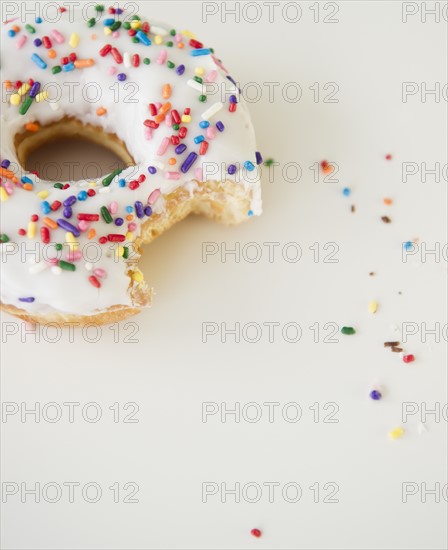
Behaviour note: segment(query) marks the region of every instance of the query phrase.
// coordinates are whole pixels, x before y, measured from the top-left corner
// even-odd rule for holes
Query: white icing
[[[126,208],[140,200],[146,207],[148,196],[157,188],[163,193],[152,207],[154,212],[164,212],[164,195],[182,186],[193,194],[195,172],[204,162],[204,179],[237,179],[252,198],[251,209],[256,216],[261,213],[260,184],[256,173],[238,169],[233,177],[226,173],[229,164],[243,166],[245,161],[255,162],[255,137],[246,105],[224,70],[210,55],[192,57],[188,36],[183,36],[184,49],[180,49],[164,23],[156,23],[150,32],[151,46],[133,43],[126,30],[120,28],[118,37],[106,36],[102,20],[113,17],[106,12],[93,28],[88,27],[81,11],[72,8],[55,23],[44,21],[38,25],[32,17],[1,25],[1,81],[26,81],[31,78],[44,86],[54,82],[60,91],[57,95],[55,86],[48,88],[49,101],[34,102],[25,115],[19,115],[19,106],[3,102],[1,120],[1,159],[9,159],[18,176],[27,175],[34,183],[34,191],[26,191],[16,184],[9,199],[2,203],[2,233],[9,236],[11,243],[0,245],[1,301],[33,313],[43,314],[55,310],[66,313],[85,315],[104,310],[113,305],[131,306],[132,302],[129,290],[128,263],[114,253],[119,243],[98,244],[98,238],[110,233],[123,234],[127,233]],[[73,182],[67,190],[54,189],[53,184],[19,170],[13,139],[26,123],[35,122],[44,125],[60,120],[63,116],[71,116],[115,134],[125,142],[137,165],[122,172],[109,187],[103,187],[100,178],[94,187],[98,195],[73,204],[73,216],[68,221],[77,227],[77,213],[100,213],[100,208],[116,201],[119,206],[115,217],[125,218],[122,227],[100,221],[87,224],[96,230],[96,237],[88,241],[86,229],[76,240],[83,255],[75,264],[76,272],[65,271],[50,261],[56,254],[54,246],[42,244],[39,232],[44,217],[38,192],[48,190],[47,202],[61,201],[91,187],[92,181]],[[188,136],[180,141],[188,147],[182,155],[176,155],[172,144],[164,155],[158,157],[157,152],[164,137],[175,134],[169,123],[162,122],[157,130],[149,132],[142,122],[152,118],[148,104],[169,101],[182,117],[184,107],[191,107],[191,122],[180,125],[188,127]],[[165,171],[177,171],[190,151],[198,152],[200,145],[194,143],[194,136],[204,135],[209,144],[207,154],[199,157],[191,169],[177,179],[166,179]],[[96,63],[91,67],[53,75],[50,69],[73,50],[79,59],[93,59]],[[198,122],[208,117],[212,126],[221,119],[226,130],[208,138]],[[39,216],[36,238],[18,235],[18,228],[26,229],[33,213]],[[197,66],[204,69],[203,79],[212,72],[213,85],[190,85]],[[34,46],[33,40],[48,35],[58,56],[49,60],[47,48]],[[122,54],[125,63],[117,65],[111,54],[101,57],[98,52],[106,44],[110,44]],[[118,179],[123,178],[128,183],[140,175],[145,173],[146,179],[137,190],[118,187]],[[159,62],[164,51],[177,68],[182,63],[186,68],[183,76]],[[98,278],[101,284],[99,290],[87,280],[98,267],[106,271],[107,278]],[[51,242],[64,243],[66,230],[50,228]],[[239,98],[236,114],[228,111],[228,97],[233,93]],[[174,47],[155,44],[153,30],[166,41],[172,38]],[[30,58],[36,52],[48,65],[48,69],[39,68]],[[139,235],[141,223],[148,220],[146,216],[141,220],[134,218],[134,237]],[[171,84],[171,97],[167,100],[162,98],[162,87]],[[78,45],[73,49],[68,42],[75,31],[79,36]],[[7,34],[14,24],[22,29],[13,39]],[[46,215],[54,220],[63,217],[62,208]],[[133,54],[140,54],[140,67],[133,67],[131,62]],[[65,245],[58,259],[68,260],[69,247]],[[88,101],[85,96],[94,97],[98,90],[102,93],[100,101]],[[168,166],[167,159],[172,156],[179,160],[175,167]],[[25,23],[35,26],[36,34],[27,34]],[[200,91],[207,95],[207,103],[201,103],[197,98]],[[108,110],[106,116],[97,116],[96,111],[100,106]],[[59,31],[65,40],[61,45],[55,37],[54,30]],[[157,166],[157,175],[148,174],[147,166]],[[117,73],[126,73],[125,83],[117,80]],[[18,299],[33,296],[36,301],[29,303]],[[151,59],[150,66],[143,63],[145,56]],[[139,12],[142,21],[148,20]]]

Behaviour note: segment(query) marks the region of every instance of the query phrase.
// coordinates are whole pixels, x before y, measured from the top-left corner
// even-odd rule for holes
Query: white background
[[[447,19],[422,21],[423,4],[404,24],[402,2],[337,2],[339,24],[321,21],[334,10],[320,2],[320,22],[315,23],[311,3],[301,2],[302,16],[296,24],[288,23],[277,6],[273,24],[265,5],[260,21],[253,24],[254,7],[237,24],[233,15],[221,22],[223,6],[204,24],[201,2],[146,2],[148,15],[169,22],[177,28],[194,30],[204,43],[213,47],[240,83],[257,82],[264,94],[250,106],[261,152],[280,163],[271,182],[267,170],[263,175],[264,215],[240,227],[226,228],[200,218],[187,219],[146,248],[141,268],[156,292],[152,308],[113,329],[104,326],[97,343],[88,342],[81,332],[59,334],[41,329],[28,334],[19,322],[17,335],[6,336],[15,319],[2,314],[2,399],[22,407],[57,402],[65,412],[58,423],[2,416],[2,482],[34,483],[94,482],[102,486],[102,498],[96,503],[85,502],[78,487],[72,504],[66,487],[59,503],[37,502],[30,495],[23,504],[18,493],[2,505],[2,545],[9,549],[441,549],[447,546],[446,501],[441,490],[447,483],[447,419],[421,416],[422,402],[430,408],[447,404],[446,335],[438,345],[430,334],[423,343],[421,325],[447,324],[446,259],[417,253],[403,262],[402,249],[404,241],[419,239],[430,248],[447,244],[446,168],[437,184],[431,174],[422,182],[421,165],[447,164]],[[204,323],[257,323],[264,329],[257,344],[229,336],[224,344],[219,333],[202,342]],[[256,242],[263,252],[260,261],[251,264],[242,252],[240,263],[230,254],[223,263],[218,253],[202,261],[203,242],[217,243],[220,250]],[[254,491],[223,501],[221,491],[202,502],[203,482],[233,486],[252,482],[264,489],[259,502],[250,503]],[[238,424],[232,415],[202,417],[203,402],[216,402],[221,409],[254,402],[264,411],[259,422],[248,422],[257,409],[245,409]],[[403,340],[401,323],[415,323],[419,331],[403,345],[417,360],[409,365],[383,347],[384,340]],[[316,181],[309,167],[323,159],[335,162],[339,169],[332,182]],[[128,402],[138,403],[137,423],[114,423],[110,406],[118,402],[121,412]],[[334,335],[337,343],[323,343],[325,322],[356,327],[355,336]],[[110,485],[138,484],[137,503],[122,503],[126,490],[115,504]],[[309,86],[336,83],[336,104],[317,100]],[[98,402],[103,416],[96,424],[84,421],[80,411],[87,402]],[[303,333],[298,343],[286,343],[280,329],[287,323],[299,323]],[[297,103],[287,102],[280,92],[288,82],[299,82],[303,95]],[[299,402],[303,414],[298,422],[286,422],[281,411],[287,402]],[[303,253],[299,262],[289,263],[281,255],[284,244],[298,242]],[[302,497],[297,503],[286,502],[281,489],[287,483],[301,484]],[[335,503],[323,502],[327,481],[339,485]],[[421,96],[422,86],[432,87],[445,85],[445,97]],[[429,493],[424,504],[420,487],[440,485],[440,503]],[[324,422],[326,403],[337,403],[336,423]],[[336,263],[325,262],[325,243],[337,243]],[[403,183],[403,163],[416,163],[420,171]],[[420,491],[403,503],[402,483],[411,483]],[[414,403],[419,412],[402,421],[403,403]],[[419,92],[402,100],[404,82],[416,83]],[[376,384],[383,388],[384,398],[377,403],[368,398]],[[298,182],[295,170],[281,174],[287,163],[299,163],[303,172]],[[401,425],[405,430],[402,440],[390,441],[388,432]],[[64,402],[80,402],[70,424]],[[265,242],[280,242],[271,264]],[[272,424],[264,402],[279,402]],[[281,323],[270,344],[266,322]],[[265,482],[279,483],[271,503]],[[265,82],[278,82],[272,103]],[[317,322],[321,329],[318,343],[309,327]],[[318,503],[309,487],[317,482],[321,490]],[[375,316],[367,311],[371,299],[379,303]],[[249,534],[255,526],[264,532],[259,540]],[[393,206],[384,206],[384,197],[393,198]],[[344,186],[352,189],[349,198],[342,194]],[[380,220],[385,214],[392,219],[389,225]],[[318,245],[319,257],[308,247]]]

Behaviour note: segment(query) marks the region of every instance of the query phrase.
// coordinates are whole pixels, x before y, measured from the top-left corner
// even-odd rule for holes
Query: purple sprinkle
[[[182,64],[180,65],[176,68],[176,73],[179,75],[183,75],[185,71],[185,66]]]
[[[120,73],[117,75],[117,79],[120,81],[125,81],[126,79],[126,74],[122,73]]]
[[[231,82],[236,86],[237,85],[234,79],[229,75],[227,75],[227,79]]]
[[[67,207],[71,206],[77,201],[77,197],[74,195],[70,196],[63,202],[63,205]]]
[[[231,175],[235,174],[237,169],[235,165],[234,164],[230,164],[228,168],[228,173]]]
[[[10,161],[6,159],[2,161],[0,166],[5,169],[8,169],[10,165]]]
[[[29,92],[29,97],[33,98],[36,96],[40,89],[41,84],[38,82],[34,82]]]
[[[33,42],[36,47],[40,47],[42,45],[42,41],[38,38],[36,38]]]
[[[71,218],[73,214],[72,208],[69,206],[68,206],[63,209],[63,214],[65,218]]]
[[[120,8],[116,8],[115,10],[115,14],[121,15],[123,12],[124,11]]]
[[[19,301],[24,302],[31,303],[35,301],[35,298],[33,297],[22,297],[24,298],[19,298]]]
[[[157,170],[155,167],[151,166],[148,167],[148,171],[150,174],[154,174],[158,171]]]
[[[175,153],[179,155],[183,153],[187,148],[187,147],[184,143],[180,144],[175,148]]]
[[[144,215],[144,211],[142,202],[138,201],[136,201],[134,205],[136,214],[138,218],[142,218]]]
[[[147,217],[151,216],[152,214],[152,208],[150,206],[146,206],[144,209],[144,212]]]
[[[120,226],[123,225],[124,221],[123,218],[122,218],[119,217],[115,219],[114,222],[116,226]]]
[[[370,397],[374,400],[380,400],[382,396],[382,394],[377,390],[372,390],[370,394]]]
[[[66,230],[67,231],[72,233],[75,237],[79,237],[80,235],[80,230],[64,219],[59,219],[58,218],[57,223],[61,228]]]
[[[256,154],[256,162],[258,165],[262,164],[263,160],[263,158],[260,152],[257,151]]]
[[[232,103],[237,103],[237,99],[235,95],[231,95],[229,98],[229,102]]]
[[[223,132],[225,128],[225,127],[222,121],[218,121],[217,123],[216,121],[216,128],[219,130],[217,131]]]
[[[182,173],[187,173],[188,171],[197,159],[198,155],[194,152],[191,152],[187,157],[180,168]]]

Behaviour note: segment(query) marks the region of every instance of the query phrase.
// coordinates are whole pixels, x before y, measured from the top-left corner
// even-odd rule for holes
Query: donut
[[[0,244],[1,278],[1,309],[28,322],[65,324],[114,323],[139,312],[151,303],[152,291],[138,266],[143,247],[190,213],[201,214],[224,224],[237,224],[261,213],[260,168],[262,158],[256,147],[255,135],[246,103],[238,86],[213,49],[188,32],[114,6],[86,4],[83,8],[72,4],[39,14],[20,13],[25,3],[10,3],[8,19],[1,24],[1,72],[2,92],[0,178],[1,217]],[[50,181],[24,168],[29,154],[45,144],[73,137],[98,143],[114,152],[123,162],[122,168],[78,181]]]

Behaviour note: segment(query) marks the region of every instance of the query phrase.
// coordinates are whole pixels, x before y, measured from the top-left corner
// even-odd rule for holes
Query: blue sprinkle
[[[216,121],[216,128],[219,130],[217,131],[223,132],[225,128],[225,127],[222,121],[218,121],[217,123]]]
[[[204,137],[203,135],[199,135],[194,138],[194,142],[197,144],[198,144],[204,141]]]
[[[209,121],[201,121],[199,124],[200,127],[204,129],[209,127],[210,125]]]
[[[22,297],[24,298],[19,298],[19,301],[24,302],[31,303],[35,301],[35,298],[33,297]]]
[[[147,46],[150,46],[152,42],[151,41],[144,32],[140,30],[140,31],[137,32],[135,36],[141,43]]]
[[[64,65],[62,65],[62,68],[63,72],[69,72],[74,70],[75,68],[74,64],[75,63],[71,62]]]
[[[16,33],[14,30],[9,30],[8,32],[8,36],[13,37],[17,34]]]
[[[33,182],[30,178],[26,176],[22,176],[21,178],[21,182],[24,183],[28,183],[33,184]]]
[[[41,24],[42,23],[42,19],[41,17],[37,17],[35,21],[37,24]]]
[[[131,206],[127,206],[126,208],[126,212],[131,213],[134,211],[133,207]]]
[[[237,169],[235,165],[234,164],[230,164],[228,167],[228,173],[231,175],[235,174]]]
[[[125,81],[126,79],[126,74],[122,73],[120,73],[117,75],[117,79],[120,81]]]
[[[185,66],[182,64],[180,65],[176,68],[176,73],[180,76],[184,74],[185,70]]]
[[[32,61],[42,69],[46,69],[47,68],[47,64],[45,62],[38,54],[34,53],[33,53],[31,57]]]
[[[43,213],[46,214],[50,213],[51,209],[51,207],[48,201],[43,201],[40,206]]]
[[[119,187],[121,187],[122,188],[126,186],[126,180],[122,178],[118,180]]]
[[[404,249],[407,251],[409,251],[413,249],[414,245],[411,241],[406,241],[408,242],[404,243]]]
[[[347,197],[349,196],[351,192],[350,188],[346,188],[348,187],[344,188],[342,192],[343,192],[343,195]]]
[[[180,155],[181,154],[187,149],[187,146],[185,144],[181,143],[175,149],[176,154]]]
[[[252,216],[253,215],[253,211],[251,210],[250,209],[247,213],[248,216]]]
[[[87,199],[88,195],[88,193],[84,190],[83,190],[78,193],[77,197],[79,201],[85,201]]]
[[[211,54],[211,50],[208,48],[201,48],[197,49],[191,50],[191,55],[195,57],[200,56],[207,55]]]
[[[153,175],[157,173],[157,169],[155,167],[151,166],[148,167],[148,172]]]
[[[244,167],[249,171],[253,171],[255,168],[254,164],[250,161],[246,161],[244,164]]]
[[[106,19],[105,19],[103,23],[105,27],[106,26],[111,26],[115,23],[115,19],[113,18],[108,18]]]
[[[114,222],[116,226],[122,226],[124,222],[123,218],[118,217],[118,218],[115,219]]]

